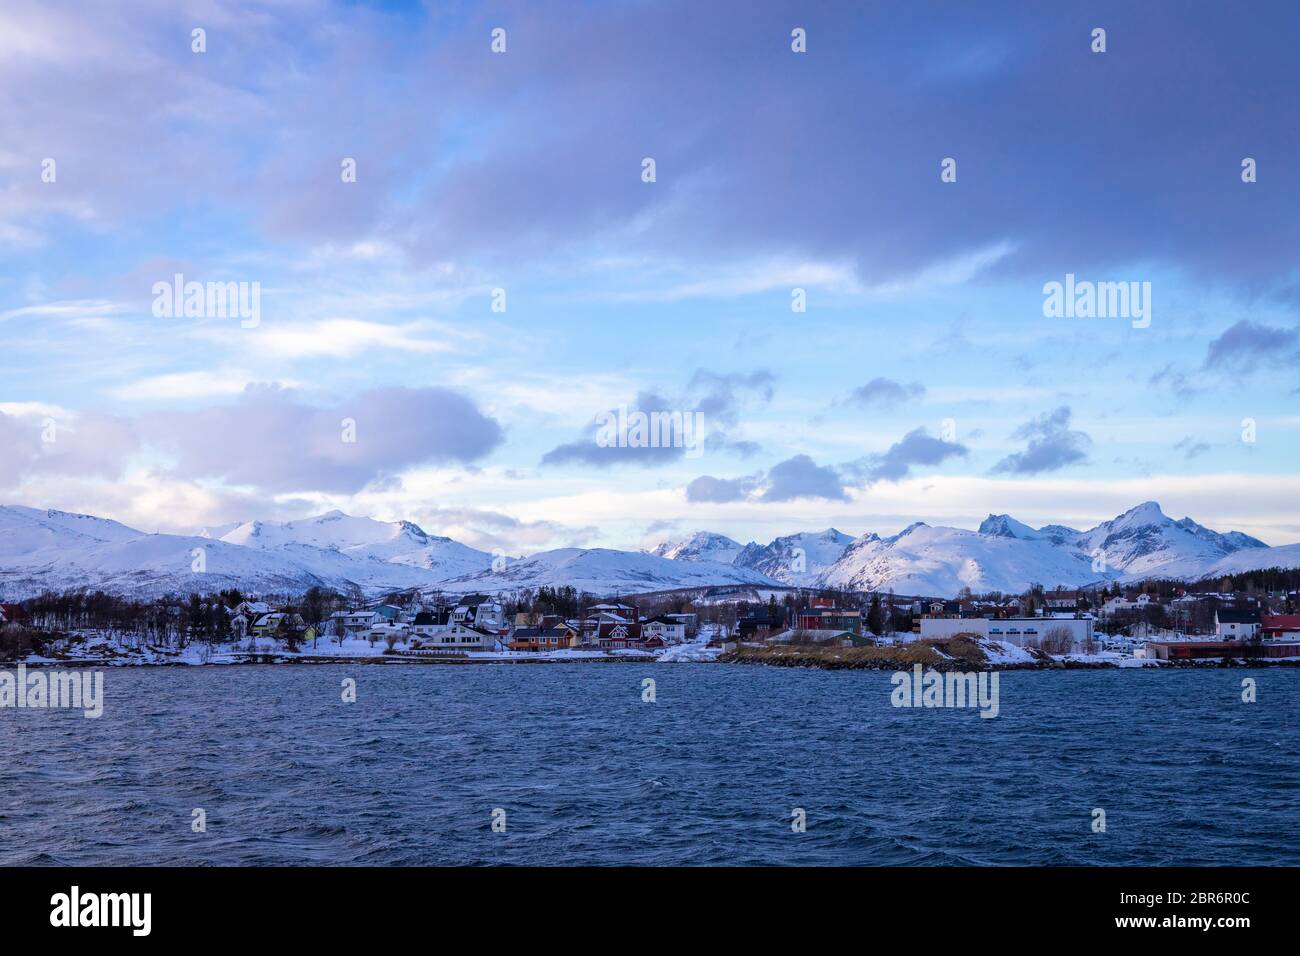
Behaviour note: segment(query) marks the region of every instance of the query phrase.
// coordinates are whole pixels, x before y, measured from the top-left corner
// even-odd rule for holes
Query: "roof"
[[[1217,620],[1221,623],[1260,623],[1260,617],[1258,609],[1219,608],[1216,612]]]
[[[544,637],[560,637],[570,633],[568,629],[557,627],[521,627],[514,630],[512,637],[517,640]]]
[[[1290,615],[1269,615],[1263,616],[1261,623],[1264,630],[1300,630],[1300,614],[1292,614]]]

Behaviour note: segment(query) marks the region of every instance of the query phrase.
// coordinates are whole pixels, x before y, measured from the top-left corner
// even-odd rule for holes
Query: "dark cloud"
[[[882,377],[878,377],[854,389],[848,399],[849,403],[864,407],[891,408],[918,399],[925,394],[926,388],[919,383],[905,384]]]
[[[56,419],[40,414],[10,415],[0,412],[0,487],[13,487],[25,479],[46,475],[62,475],[116,479],[123,475],[129,457],[139,450],[140,440],[131,420],[95,412],[84,412],[69,420]]]
[[[498,422],[482,414],[469,398],[444,388],[384,388],[365,391],[346,401],[324,407],[304,404],[295,391],[272,386],[249,386],[234,404],[193,410],[148,413],[138,423],[147,440],[176,456],[172,471],[178,477],[197,480],[220,480],[232,485],[247,485],[272,494],[307,490],[352,493],[409,467],[427,464],[467,464],[481,458],[500,444],[504,437]],[[355,441],[345,441],[345,420],[355,423]]]
[[[699,368],[690,377],[680,397],[671,398],[654,391],[644,391],[622,409],[604,410],[589,424],[579,438],[555,447],[542,456],[541,466],[580,464],[602,467],[630,464],[652,468],[710,452],[725,452],[747,459],[761,450],[756,442],[733,438],[732,432],[739,424],[741,413],[747,402],[767,403],[772,397],[775,379],[771,372],[762,369],[746,374],[722,374]],[[638,436],[637,416],[662,416],[650,421],[652,427]],[[648,444],[645,436],[655,436]]]
[[[800,454],[777,464],[770,469],[767,475],[767,486],[760,498],[766,502],[780,502],[803,498],[816,498],[841,501],[849,500],[844,485],[837,471],[829,467],[819,466],[807,455]]]
[[[692,502],[725,503],[746,500],[766,502],[781,502],[804,498],[815,498],[840,501],[849,500],[845,486],[837,469],[817,465],[808,455],[800,454],[774,465],[768,472],[728,479],[705,475],[692,480],[686,488],[687,499]]]
[[[1270,327],[1247,320],[1240,320],[1211,342],[1208,348],[1204,364],[1206,368],[1250,372],[1260,364],[1295,363],[1300,347],[1300,330]]]
[[[909,477],[914,466],[935,466],[950,458],[968,456],[968,450],[965,446],[930,436],[923,426],[908,433],[883,453],[869,456],[844,466],[854,475],[868,481],[900,481]]]
[[[754,476],[726,479],[705,475],[692,480],[686,488],[686,496],[688,501],[700,503],[725,503],[746,500],[757,485],[759,479]]]
[[[1026,450],[1007,456],[994,466],[993,472],[1028,475],[1058,470],[1069,465],[1086,461],[1086,449],[1091,445],[1091,439],[1085,432],[1069,429],[1072,414],[1069,406],[1062,406],[1021,426],[1009,437],[1028,441]]]

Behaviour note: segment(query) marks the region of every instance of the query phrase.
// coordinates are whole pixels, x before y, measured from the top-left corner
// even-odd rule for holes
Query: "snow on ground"
[[[153,646],[137,638],[91,631],[76,633],[77,640],[61,640],[54,643],[45,656],[31,655],[23,661],[29,664],[89,663],[104,666],[233,664],[245,661],[250,654],[271,655],[305,661],[346,658],[386,660],[394,663],[413,660],[466,659],[473,661],[572,661],[610,659],[640,659],[676,662],[705,662],[715,660],[721,650],[705,646],[711,632],[701,631],[702,643],[671,646],[661,651],[634,649],[567,648],[550,651],[490,651],[455,649],[461,653],[450,655],[400,653],[408,649],[404,642],[396,645],[397,654],[387,654],[387,643],[355,637],[320,639],[300,645],[297,653],[291,653],[283,642],[264,639],[212,646],[194,642],[181,649]]]
[[[716,661],[722,651],[721,647],[711,647],[704,643],[678,644],[667,648],[656,658],[659,663],[696,663]]]
[[[1013,643],[987,640],[979,640],[978,643],[990,663],[1006,665],[1010,664],[1033,663],[1037,660],[1030,651]]]

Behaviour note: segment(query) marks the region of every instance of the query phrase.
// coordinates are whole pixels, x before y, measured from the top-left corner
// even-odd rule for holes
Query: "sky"
[[[418,525],[482,548],[523,554],[561,546],[645,547],[703,529],[761,542],[801,530],[894,533],[916,520],[973,528],[989,513],[1087,528],[1148,499],[1219,530],[1240,529],[1274,545],[1300,542],[1300,106],[1300,6],[1290,2],[998,3],[561,2],[535,3],[141,0],[121,6],[7,0],[0,8],[0,502],[109,516],[147,531],[190,531],[253,519],[289,520],[335,509]],[[642,447],[601,437],[602,416],[618,410],[676,412],[705,426],[698,446]],[[1146,315],[1049,315],[1046,288],[1072,281],[1136,283]],[[158,287],[183,282],[257,284],[257,319],[160,307]]]

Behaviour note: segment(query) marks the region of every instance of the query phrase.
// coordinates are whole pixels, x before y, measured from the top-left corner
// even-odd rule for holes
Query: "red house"
[[[1300,639],[1300,615],[1264,615],[1261,619],[1261,635],[1265,640]]]

